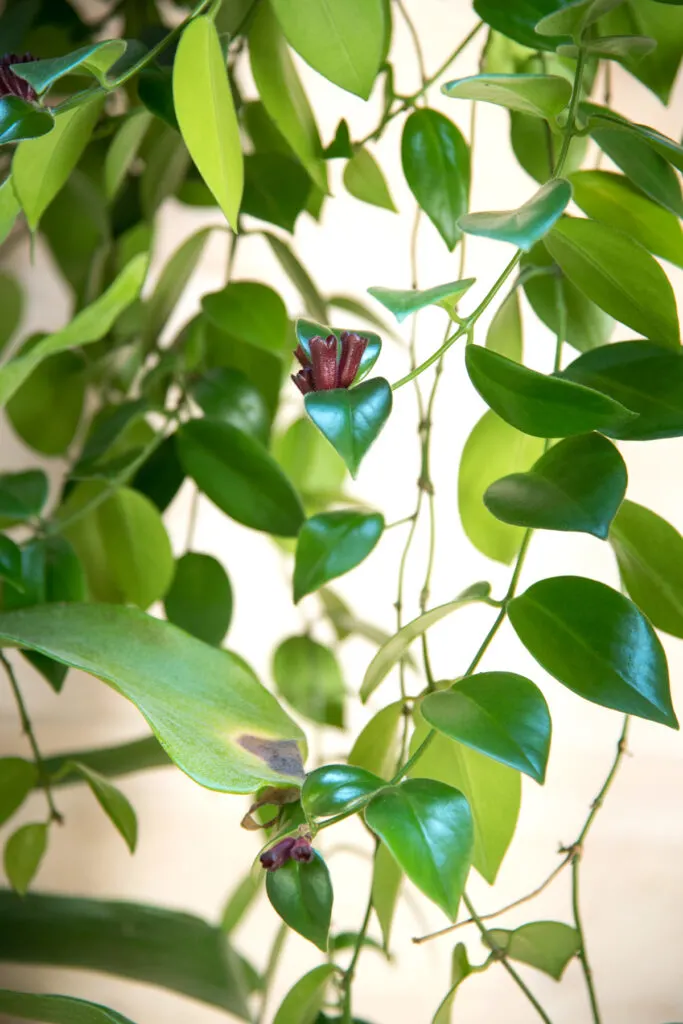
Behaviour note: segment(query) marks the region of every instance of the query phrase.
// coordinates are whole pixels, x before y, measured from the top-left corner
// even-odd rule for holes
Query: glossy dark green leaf
[[[532,966],[548,974],[559,982],[568,963],[578,953],[580,942],[576,929],[560,922],[548,921],[528,923],[512,931],[498,928],[490,929],[488,933],[495,944],[509,958]]]
[[[455,611],[471,603],[485,599],[490,594],[490,585],[486,583],[475,583],[453,601],[431,609],[405,625],[380,648],[367,669],[360,690],[360,698],[364,703],[404,655],[411,643],[426,632],[432,626]]]
[[[230,424],[213,419],[191,420],[178,431],[178,449],[181,463],[203,493],[228,515],[247,526],[279,536],[296,536],[305,518],[299,498],[273,458],[267,453],[259,442]]]
[[[368,825],[387,847],[408,878],[453,920],[457,915],[461,895],[470,866],[473,841],[472,817],[466,798],[457,790],[440,782],[424,779],[410,779],[397,786],[387,788],[374,797],[364,813]]]
[[[296,288],[300,294],[307,312],[318,320],[324,322],[327,318],[327,304],[308,273],[290,247],[281,239],[276,236],[266,232],[265,236],[282,268]]]
[[[453,81],[443,86],[442,91],[449,97],[475,101],[489,102],[551,121],[567,106],[571,93],[571,85],[566,79],[551,75],[533,74],[519,74],[517,75],[479,75]]]
[[[288,701],[293,708],[308,718],[321,724],[343,728],[344,716],[344,683],[338,662],[330,649],[306,636],[295,636],[285,640],[277,647],[273,659],[273,675],[278,693]]]
[[[29,793],[39,780],[39,773],[35,763],[16,757],[2,757],[0,761],[0,825],[8,820],[22,804]]]
[[[568,5],[572,0],[528,0],[523,4],[511,4],[504,0],[475,0],[474,8],[479,17],[499,32],[531,49],[543,49],[554,50],[561,40],[561,37],[544,36],[535,31],[535,27],[541,19]]]
[[[126,796],[103,776],[89,767],[74,761],[69,767],[83,778],[105,813],[122,836],[132,854],[135,850],[138,832],[135,812]]]
[[[459,219],[459,226],[464,232],[510,243],[528,252],[550,229],[558,220],[566,208],[571,198],[571,187],[565,179],[553,179],[545,184],[533,197],[517,210],[498,213],[477,213],[467,214]]]
[[[102,1005],[66,996],[32,994],[0,989],[0,1012],[11,1014],[13,1018],[47,1022],[47,1024],[134,1024],[131,1020],[116,1011]]]
[[[603,706],[679,728],[671,702],[668,671],[665,653],[650,623],[630,600],[604,584],[584,577],[568,576],[549,578],[533,585],[523,594],[512,601],[508,608],[509,618],[521,641],[543,668],[579,696]]]
[[[3,96],[0,100],[0,144],[31,140],[42,136],[52,131],[55,124],[55,120],[50,112],[16,96]]]
[[[320,514],[312,517],[305,522],[300,532],[297,544],[294,575],[294,599],[297,603],[303,596],[317,590],[326,583],[346,573],[362,562],[372,551],[381,537],[384,527],[384,517],[378,513],[340,510]]]
[[[342,764],[323,766],[308,774],[302,788],[301,799],[306,815],[312,818],[325,818],[351,809],[380,788],[385,784],[383,779],[362,768]]]
[[[399,751],[399,726],[404,717],[404,706],[402,701],[397,701],[383,708],[373,716],[358,735],[348,756],[349,764],[360,767],[384,779],[391,778],[395,773]]]
[[[3,864],[6,876],[14,890],[23,897],[26,893],[38,870],[47,848],[48,836],[48,825],[41,823],[31,823],[21,827],[8,838],[5,844]]]
[[[490,512],[504,522],[527,528],[585,532],[606,540],[612,522],[624,497],[627,481],[626,466],[617,448],[599,434],[592,433],[562,440],[551,448],[527,473],[514,474],[495,481],[485,492],[484,501]]]
[[[16,331],[22,316],[24,301],[23,291],[18,282],[8,274],[0,273],[0,307],[3,311],[2,320],[0,324],[0,354]]]
[[[626,440],[647,440],[666,437],[674,437],[683,435],[683,356],[679,350],[674,351],[646,341],[628,341],[598,348],[581,356],[561,372],[568,379],[603,392],[639,414],[636,418],[604,431],[611,436]]]
[[[105,681],[137,706],[177,765],[200,784],[220,791],[250,793],[263,784],[299,784],[303,774],[298,744],[303,737],[299,729],[261,685],[243,659],[200,642],[175,627],[132,608],[99,604],[52,604],[0,614],[0,637],[10,644],[41,652],[64,664],[79,668]]]
[[[356,198],[367,203],[395,212],[396,209],[381,169],[370,151],[363,147],[356,151],[345,167],[343,177],[344,184],[348,192]]]
[[[562,143],[562,136],[551,132],[547,123],[542,119],[517,111],[510,111],[510,140],[517,161],[529,175],[541,184],[547,181],[557,163]],[[562,172],[567,176],[579,168],[585,156],[588,140],[583,136],[575,136],[571,141]]]
[[[629,595],[655,627],[679,637],[683,637],[683,538],[671,524],[647,508],[625,500],[612,526],[609,539],[616,554],[622,580]]]
[[[507,422],[521,431],[540,437],[563,437],[606,427],[634,418],[629,410],[601,393],[555,376],[546,376],[505,358],[482,347],[470,345],[466,350],[466,365],[472,383],[490,407]]]
[[[475,279],[469,278],[458,281],[451,282],[424,290],[400,290],[377,287],[367,288],[368,292],[391,312],[393,313],[399,323],[403,322],[407,317],[430,305],[438,305],[450,312],[454,309],[461,296],[475,283]]]
[[[20,548],[8,537],[0,533],[0,578],[7,581],[19,590],[23,590],[22,577],[22,560]]]
[[[364,379],[375,364],[381,352],[382,341],[379,335],[370,331],[359,330],[355,327],[351,328],[329,327],[322,323],[306,319],[300,318],[295,321],[295,330],[298,341],[310,359],[310,340],[315,336],[325,337],[333,333],[339,340],[343,331],[348,330],[358,333],[367,341],[367,345],[363,353],[358,371],[354,380],[355,385]]]
[[[683,216],[683,201],[680,184],[674,171],[665,158],[650,145],[647,140],[628,130],[626,126],[615,122],[599,120],[591,131],[591,135],[600,148],[624,173],[632,182],[648,196],[678,217]]]
[[[663,270],[649,253],[623,233],[594,221],[565,218],[555,226],[545,240],[548,250],[567,276],[585,295],[618,320],[662,345],[676,347],[680,345],[678,318],[673,290]]]
[[[446,690],[427,695],[419,707],[426,721],[444,735],[528,775],[540,784],[544,782],[551,737],[551,720],[547,704],[541,692],[530,680],[516,674],[504,672],[487,672],[468,677]]]
[[[127,45],[125,40],[111,39],[87,46],[62,56],[39,60],[15,65],[13,69],[17,75],[29,83],[38,95],[45,92],[62,77],[79,72],[93,75],[103,85],[106,80],[106,73],[124,53]]]
[[[325,1002],[326,991],[332,978],[339,970],[334,964],[323,964],[315,968],[299,979],[286,995],[273,1020],[273,1024],[315,1024],[318,1015]]]
[[[439,232],[451,252],[462,235],[457,221],[467,211],[470,185],[470,157],[469,148],[459,129],[439,111],[426,109],[415,109],[404,124],[401,146],[402,167],[407,182],[420,207],[427,215]]]
[[[41,362],[13,395],[7,404],[7,414],[14,429],[24,442],[38,452],[52,456],[64,453],[72,442],[80,422],[85,395],[86,381],[85,364],[82,358],[70,352],[64,352]]]
[[[165,511],[177,493],[185,477],[185,473],[178,457],[176,435],[169,435],[138,470],[133,478],[131,486],[136,490],[147,496],[160,511]]]
[[[177,561],[172,584],[164,599],[164,608],[169,621],[207,643],[218,646],[226,635],[232,618],[233,596],[230,580],[222,565],[212,556],[195,552],[187,552]]]
[[[364,99],[368,99],[382,59],[385,34],[385,6],[382,0],[346,0],[342,4],[329,0],[272,0],[274,10],[290,45],[317,71],[335,84]]]
[[[332,885],[328,869],[323,859],[316,851],[311,863],[300,863],[292,859],[276,871],[268,872],[266,880],[266,892],[271,903],[276,911],[289,927],[316,945],[323,952],[327,951],[333,899]]]
[[[311,189],[311,179],[299,162],[285,155],[274,153],[256,153],[245,158],[245,182],[241,211],[293,233],[297,218],[305,208]]]
[[[0,891],[0,915],[6,926],[0,934],[0,961],[92,970],[162,987],[221,1008],[243,1020],[250,1019],[246,1003],[247,992],[240,960],[220,929],[193,915],[140,904],[40,894],[31,894],[22,899],[6,891]]]
[[[354,478],[364,456],[381,431],[389,416],[392,405],[392,393],[388,382],[381,377],[364,381],[349,390],[339,389],[310,393],[305,396],[305,406],[310,418],[341,456]]]

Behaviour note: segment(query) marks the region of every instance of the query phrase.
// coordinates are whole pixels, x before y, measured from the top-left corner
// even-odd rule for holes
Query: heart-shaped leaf
[[[511,243],[527,252],[547,233],[560,217],[570,201],[572,192],[569,182],[563,179],[553,179],[542,186],[537,193],[517,210],[503,212],[479,213],[467,214],[460,218],[459,223],[461,230],[469,234],[481,236]]]
[[[493,483],[485,492],[484,501],[490,512],[502,521],[527,528],[585,532],[605,540],[624,496],[627,483],[626,465],[616,447],[599,434],[589,434],[563,440],[553,447],[526,473],[509,475]]]
[[[50,132],[56,123],[50,112],[16,96],[5,96],[0,99],[0,144],[30,140],[44,135]]]
[[[384,378],[372,378],[348,390],[340,389],[310,393],[305,396],[305,405],[310,418],[341,456],[354,478],[364,456],[381,431],[389,416],[392,405],[392,390]]]
[[[599,430],[634,418],[634,414],[619,403],[599,392],[554,376],[546,376],[480,346],[471,345],[466,348],[466,366],[472,383],[490,407],[507,422],[519,430],[538,437],[555,438]]]
[[[323,858],[315,851],[312,861],[304,864],[291,859],[276,871],[267,872],[266,891],[272,906],[288,926],[316,945],[323,952],[327,952],[333,899],[333,892],[329,872]]]
[[[316,591],[327,582],[344,574],[362,562],[376,546],[384,529],[384,519],[381,514],[347,510],[339,510],[320,514],[312,517],[305,522],[299,534],[296,551],[294,577],[294,599],[296,603],[305,595]]]
[[[359,368],[353,384],[358,383],[365,378],[376,362],[380,354],[382,342],[380,336],[374,332],[352,328],[331,328],[315,321],[301,318],[296,320],[295,325],[296,335],[299,343],[310,358],[310,341],[315,335],[324,338],[333,333],[340,341],[343,331],[350,331],[358,334],[368,342],[363,354]]]
[[[493,103],[552,121],[568,104],[571,93],[571,85],[566,79],[551,75],[533,74],[506,75],[501,73],[475,76],[449,82],[442,87],[442,92],[451,97],[475,101],[483,101]]]
[[[343,181],[348,192],[356,198],[365,202],[393,212],[397,212],[384,176],[376,160],[368,149],[360,147],[348,162],[344,170]]]
[[[454,921],[457,915],[460,900],[471,861],[473,838],[472,816],[466,798],[457,790],[440,782],[424,779],[410,779],[397,786],[386,788],[373,798],[365,811],[365,819],[370,829],[380,838],[409,879]]]
[[[604,429],[609,436],[625,440],[649,440],[683,435],[683,354],[680,349],[673,350],[645,341],[627,341],[604,346],[585,353],[569,365],[562,373],[562,377],[602,392],[637,413],[638,417]]]
[[[580,940],[576,929],[561,922],[542,921],[529,923],[512,931],[498,928],[489,930],[489,934],[496,947],[504,952],[507,957],[532,966],[548,974],[559,981],[569,961],[578,953]]]
[[[362,768],[343,765],[329,765],[316,769],[307,776],[301,794],[302,804],[308,816],[314,818],[328,817],[349,809],[385,785],[384,780]]]
[[[504,672],[490,672],[468,677],[446,691],[428,694],[420,705],[421,713],[428,723],[445,735],[528,775],[540,783],[544,782],[551,735],[551,720],[547,704],[541,692],[530,680],[516,674]]]
[[[579,696],[603,706],[678,728],[677,720],[672,706],[666,657],[660,642],[648,620],[630,600],[604,584],[584,577],[566,576],[546,579],[535,584],[508,605],[509,618],[521,641],[543,668]]]
[[[411,315],[430,305],[440,305],[450,313],[455,307],[459,298],[474,284],[475,279],[471,278],[445,284],[424,290],[397,290],[380,287],[372,287],[367,289],[369,293],[393,313],[399,323]]]

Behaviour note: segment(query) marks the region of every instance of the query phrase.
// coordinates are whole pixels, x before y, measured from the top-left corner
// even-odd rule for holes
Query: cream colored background
[[[683,913],[683,743],[677,732],[635,720],[630,752],[589,840],[582,872],[585,923],[605,1024],[658,1024],[683,1018],[682,919]],[[174,769],[128,777],[120,783],[138,811],[141,843],[133,859],[83,786],[58,792],[67,825],[54,832],[37,884],[41,890],[148,901],[217,919],[225,897],[257,851],[257,839],[239,829],[244,800],[204,791]],[[573,840],[610,764],[620,726],[619,715],[582,702],[541,672],[508,629],[502,629],[483,665],[525,672],[542,686],[551,705],[555,729],[548,778],[543,790],[526,778],[519,828],[494,891],[474,877],[470,893],[481,912],[496,907],[535,887],[557,862],[557,844]],[[354,201],[340,187],[341,164],[331,165],[336,201],[327,205],[321,228],[304,216],[297,231],[297,247],[323,291],[362,295],[369,285],[409,287],[408,244],[414,206],[399,165],[400,123],[395,121],[376,150],[401,213],[397,215]],[[207,502],[201,504],[195,547],[218,555],[231,573],[238,600],[228,644],[247,658],[267,683],[271,650],[280,637],[301,629],[304,617],[289,603],[289,573],[269,539],[235,525]],[[394,932],[397,964],[388,965],[372,951],[363,954],[358,973],[355,1011],[375,1024],[427,1024],[446,989],[451,939],[414,948],[409,937],[445,923],[438,911],[414,896],[401,904]],[[456,498],[457,470],[461,447],[483,405],[463,373],[461,348],[451,350],[438,403],[434,453],[439,545],[432,602],[446,601],[475,579],[490,579],[501,593],[510,574],[472,549],[459,528]],[[35,726],[45,752],[124,741],[144,734],[143,724],[136,710],[96,680],[72,672],[59,699],[21,663],[21,674]],[[74,972],[0,968],[0,984],[81,995],[111,1005],[141,1024],[210,1024],[226,1018],[220,1012],[169,993],[101,975]],[[393,418],[364,465],[353,491],[392,521],[412,511],[418,467],[415,404],[411,387],[397,393]],[[509,154],[506,113],[479,105],[472,209],[513,208],[529,197],[535,187]],[[622,445],[630,473],[629,494],[683,528],[682,441]],[[522,584],[548,574],[581,573],[616,584],[614,563],[608,546],[587,536],[540,534],[533,541]],[[338,586],[363,616],[390,630],[393,625],[397,561],[405,526],[390,532],[370,559]],[[325,836],[335,880],[335,927],[355,930],[361,919],[368,889],[368,864],[354,853],[330,850],[341,842],[369,850],[363,831],[352,822]],[[457,1000],[457,1021],[526,1024],[537,1018],[501,968],[466,983]],[[25,244],[8,262],[26,287],[30,305],[21,332],[58,326],[68,317],[68,300],[41,245],[32,267]],[[437,67],[474,23],[466,0],[412,0],[407,5],[419,24],[429,71]],[[431,633],[437,675],[456,676],[467,663],[492,619],[491,609],[463,610]],[[377,101],[366,105],[301,66],[326,142],[343,115],[359,138],[377,122]],[[623,112],[680,138],[683,94],[680,85],[668,111],[639,84],[615,68],[615,105]],[[581,1024],[589,1019],[580,969],[573,961],[561,986],[531,970],[520,969],[557,1024]],[[298,297],[260,240],[246,239],[240,248],[235,276],[264,280],[281,290],[293,315],[301,310]],[[223,285],[226,239],[215,235],[180,305],[173,330],[194,312],[201,294]],[[509,257],[510,247],[472,238],[468,244],[467,272],[479,280],[462,307],[473,308]],[[185,236],[213,218],[169,202],[160,216],[154,273]],[[430,223],[420,235],[420,285],[427,286],[457,277],[458,255],[449,255]],[[500,920],[505,926],[545,917],[570,920],[568,875],[561,878],[535,902]],[[311,946],[295,936],[289,943],[275,983],[269,1019],[289,985],[318,960]],[[277,921],[265,902],[238,931],[239,946],[262,965]],[[339,757],[373,709],[393,698],[395,682],[386,682],[368,710],[352,704],[350,736],[328,735],[312,744],[315,752]],[[0,751],[24,755],[27,751],[7,689],[0,686]],[[408,34],[397,15],[394,48],[399,90],[418,87]],[[552,342],[546,331],[528,314],[527,344],[534,366],[548,370],[552,361]],[[356,690],[372,651],[363,641],[349,641],[341,654],[349,687]],[[166,517],[176,552],[182,552],[191,491],[185,486]],[[1,435],[3,468],[18,468],[33,460],[4,424]],[[665,637],[678,712],[683,711],[683,647]],[[439,343],[444,324],[432,310],[423,316],[418,341],[423,357]],[[469,132],[469,106],[433,92],[429,101]],[[405,354],[387,343],[380,369],[391,380],[405,373]],[[409,589],[412,615],[424,565],[424,538],[413,559]],[[476,73],[477,43],[456,64],[452,77]],[[23,809],[20,820],[40,820],[45,810],[39,793]],[[474,930],[460,931],[475,962],[484,953]],[[300,409],[296,394],[290,395],[288,416]],[[56,481],[62,468],[53,462],[47,467]]]

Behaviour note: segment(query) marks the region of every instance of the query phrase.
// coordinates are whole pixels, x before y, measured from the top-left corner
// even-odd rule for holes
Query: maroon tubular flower
[[[337,387],[337,339],[335,335],[331,334],[324,339],[318,336],[313,337],[310,341],[310,349],[314,383],[316,391],[331,390]]]
[[[300,837],[295,842],[290,852],[291,859],[301,863],[310,863],[314,857],[314,851],[312,846],[310,840],[304,837]]]
[[[263,867],[268,871],[276,871],[286,863],[292,855],[292,850],[298,841],[292,837],[287,837],[263,853],[260,857],[260,861]]]
[[[339,388],[348,388],[352,383],[358,371],[363,354],[367,346],[367,340],[355,333],[343,331],[339,340],[332,333],[324,339],[318,335],[310,339],[310,358],[300,344],[293,353],[303,368],[291,378],[303,394]]]
[[[352,384],[358,371],[363,354],[368,344],[367,340],[355,333],[343,331],[341,335],[341,358],[338,370],[338,387],[347,388]]]
[[[30,102],[36,102],[37,96],[32,86],[13,71],[10,65],[32,62],[38,59],[30,54],[19,55],[13,54],[6,54],[0,60],[0,98],[8,96],[15,96]]]
[[[307,394],[315,390],[313,379],[313,372],[311,367],[308,366],[303,368],[296,374],[291,375],[291,379],[296,385],[302,394]]]

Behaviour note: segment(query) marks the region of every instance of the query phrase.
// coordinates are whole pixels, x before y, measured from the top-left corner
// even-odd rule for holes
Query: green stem
[[[565,125],[562,147],[552,178],[560,177],[568,155],[570,145],[575,131],[576,115],[581,92],[583,76],[587,55],[583,46],[579,51],[572,89],[566,126]]]
[[[397,6],[406,24],[412,39],[418,64],[422,89],[427,89],[426,83],[428,79],[425,66],[424,57],[420,40],[416,27],[402,1],[403,0],[396,0]]]
[[[342,1020],[343,1024],[352,1024],[352,985],[355,972],[369,924],[372,910],[372,892],[369,897],[363,921],[355,943],[351,960],[348,967],[344,973],[342,984],[343,996],[343,1013]]]
[[[263,991],[258,1015],[254,1024],[262,1024],[265,1020],[265,1016],[270,989],[288,934],[288,926],[283,922],[280,926],[274,940],[263,977]]]
[[[580,912],[579,880],[580,854],[576,853],[572,860],[572,906],[574,922],[579,944],[578,957],[584,976],[588,993],[594,1024],[602,1024],[594,986],[591,967],[587,957],[583,927]]]

